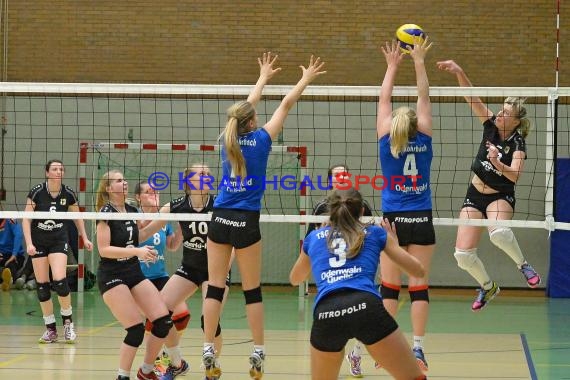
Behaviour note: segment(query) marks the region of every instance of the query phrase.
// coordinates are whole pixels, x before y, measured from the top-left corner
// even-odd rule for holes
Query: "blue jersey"
[[[167,237],[172,235],[174,232],[170,224],[166,224],[166,226],[161,229],[148,239],[140,244],[140,246],[154,246],[154,248],[158,253],[157,261],[154,263],[150,263],[140,262],[141,269],[146,278],[151,279],[166,277],[168,276],[165,265],[165,257]]]
[[[271,137],[265,129],[261,128],[243,135],[239,137],[238,141],[246,163],[246,178],[240,179],[239,183],[233,178],[231,165],[226,156],[225,146],[222,148],[221,155],[223,172],[223,176],[219,186],[219,192],[214,203],[215,208],[239,209],[243,210],[258,211],[261,209],[261,200],[263,196],[265,188],[265,178],[268,159],[272,143]]]
[[[433,156],[432,143],[432,138],[418,131],[415,137],[411,138],[404,152],[396,159],[391,155],[389,133],[379,138],[379,154],[383,177],[385,181],[382,191],[382,212],[389,212],[416,211],[432,210],[430,179],[430,169]]]
[[[0,219],[0,252],[6,257],[11,255],[16,256],[24,256],[24,249],[22,241],[23,237],[23,232],[22,227],[20,223],[12,219]]]
[[[340,237],[334,240],[335,249],[331,251],[327,245],[328,235],[330,231],[329,226],[312,231],[305,239],[303,245],[303,250],[310,258],[313,276],[317,287],[317,295],[315,301],[315,306],[325,296],[334,291],[342,289],[351,289],[370,292],[381,299],[375,280],[380,259],[380,253],[386,245],[387,235],[383,229],[374,225],[365,226],[365,238],[359,254],[352,258],[346,258],[346,242]]]

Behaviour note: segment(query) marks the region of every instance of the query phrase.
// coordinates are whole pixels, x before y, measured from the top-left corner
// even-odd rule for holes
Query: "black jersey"
[[[489,142],[496,146],[499,151],[499,159],[503,164],[511,166],[514,151],[521,151],[526,153],[526,146],[525,141],[521,134],[516,129],[506,140],[502,141],[495,123],[496,116],[494,116],[483,123],[484,130],[482,140],[477,154],[472,164],[471,169],[485,184],[498,191],[508,193],[514,192],[514,183],[493,166],[491,162],[487,159],[487,150],[486,143]]]
[[[108,224],[110,231],[110,245],[118,247],[138,247],[139,243],[139,233],[137,223],[133,220],[101,220],[97,222],[103,222]],[[101,209],[100,212],[104,212],[115,213],[119,212],[114,206],[107,202]],[[108,261],[112,262],[123,261],[133,258],[124,258],[116,259],[101,257],[101,262]],[[125,208],[127,213],[138,213],[138,209],[125,203]],[[135,261],[138,262],[138,258],[134,257]]]
[[[182,264],[186,266],[202,269],[207,268],[207,255],[206,244],[209,226],[209,222],[205,221],[179,221],[183,237],[183,255]],[[185,195],[170,202],[170,213],[196,213],[207,214],[213,212],[214,196],[209,195],[202,210],[196,212],[191,203],[191,199],[189,195]]]
[[[329,210],[328,205],[327,198],[324,198],[317,203],[313,208],[312,215],[324,215],[328,214]],[[363,199],[363,203],[364,211],[363,216],[372,216],[372,211],[370,206],[368,202]],[[309,223],[305,237],[311,232],[316,229],[320,227],[321,223]]]
[[[63,184],[61,186],[57,196],[53,198],[49,191],[47,182],[34,186],[30,191],[27,196],[34,204],[34,211],[60,212],[64,212],[68,211],[68,207],[77,203],[77,197],[74,191],[69,187]],[[67,242],[68,236],[67,229],[63,220],[51,220],[53,219],[44,220],[32,219],[31,226],[32,237],[42,237],[60,240]]]

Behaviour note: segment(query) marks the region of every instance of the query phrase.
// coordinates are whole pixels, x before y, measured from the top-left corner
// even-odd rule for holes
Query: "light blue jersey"
[[[166,271],[165,260],[167,237],[173,234],[174,232],[169,222],[166,226],[161,229],[148,239],[140,244],[139,246],[154,246],[154,248],[158,253],[158,257],[156,263],[150,263],[140,262],[142,271],[145,277],[152,280],[157,278],[168,277],[168,272]]]
[[[430,170],[433,157],[432,140],[430,136],[417,132],[415,137],[411,138],[404,152],[396,159],[391,155],[389,133],[383,136],[378,140],[380,161],[382,169],[382,174],[386,181],[385,186],[382,190],[382,211],[386,213],[392,212],[415,211],[423,211],[432,209],[430,181]]]
[[[243,210],[258,211],[261,209],[261,200],[263,196],[265,188],[265,178],[268,159],[272,144],[271,137],[265,129],[261,128],[239,137],[238,141],[246,163],[246,178],[240,179],[239,183],[233,178],[231,165],[226,156],[225,146],[222,148],[221,155],[223,172],[223,176],[220,182],[218,195],[215,200],[214,208],[239,209]]]
[[[387,237],[385,230],[375,225],[365,226],[365,238],[359,254],[352,258],[346,258],[346,243],[341,237],[334,239],[334,250],[331,251],[327,245],[328,235],[332,229],[328,226],[313,231],[304,239],[303,250],[310,257],[312,271],[317,287],[317,295],[314,303],[316,306],[322,298],[331,292],[342,289],[351,289],[370,292],[381,299],[375,279],[380,259],[380,252],[385,248]]]

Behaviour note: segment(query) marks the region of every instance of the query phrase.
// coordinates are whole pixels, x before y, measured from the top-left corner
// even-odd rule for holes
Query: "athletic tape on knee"
[[[498,227],[489,233],[490,240],[493,244],[506,253],[513,259],[517,265],[523,264],[525,260],[515,236],[511,229],[506,227]]]
[[[50,300],[51,298],[51,292],[50,283],[37,283],[37,289],[36,289],[38,300],[41,302],[45,302]]]
[[[256,288],[252,289],[243,291],[246,305],[251,304],[258,303],[262,302],[262,291],[260,285]]]
[[[146,320],[145,318],[145,331],[149,333],[151,332],[153,325],[151,321],[147,318]]]
[[[144,333],[145,331],[144,326],[141,322],[139,324],[126,328],[127,334],[124,339],[123,342],[128,345],[132,347],[138,348],[142,343],[144,339]]]
[[[457,263],[460,268],[468,271],[472,267],[474,266],[478,259],[477,252],[477,248],[467,249],[459,249],[457,247],[454,256],[456,259]]]
[[[157,319],[152,322],[153,328],[152,326],[151,332],[153,335],[159,338],[165,338],[168,334],[173,325],[172,319],[171,319],[170,315],[166,315]]]
[[[410,298],[410,302],[412,303],[416,301],[427,301],[429,304],[429,294],[428,285],[420,285],[422,286],[409,287],[408,291],[409,293]]]
[[[215,299],[221,303],[223,301],[224,291],[225,293],[225,288],[221,288],[208,284],[205,298]]]
[[[383,299],[390,299],[399,300],[400,286],[392,284],[382,281],[380,288],[380,292]]]
[[[172,316],[172,321],[177,331],[181,331],[185,330],[190,320],[190,314],[187,310],[185,312]]]
[[[70,289],[66,278],[65,276],[62,280],[52,281],[52,286],[55,292],[61,297],[65,297],[70,294]]]

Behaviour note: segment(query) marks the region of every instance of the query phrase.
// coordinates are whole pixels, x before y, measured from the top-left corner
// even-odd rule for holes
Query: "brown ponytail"
[[[334,249],[333,244],[335,238],[342,237],[346,243],[347,249],[346,257],[351,258],[359,254],[363,244],[365,235],[364,230],[364,225],[359,219],[362,213],[363,203],[361,194],[352,188],[347,190],[334,190],[328,198],[330,213],[329,221],[331,230],[327,240],[327,244],[330,249]]]

